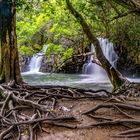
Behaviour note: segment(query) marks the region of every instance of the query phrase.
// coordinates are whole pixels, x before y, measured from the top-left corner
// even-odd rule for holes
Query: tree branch
[[[70,0],[66,0],[67,6],[69,10],[72,14],[77,20],[81,25],[84,32],[87,36],[91,43],[93,43],[95,48],[96,55],[102,66],[104,68],[107,73],[110,80],[114,88],[115,89],[116,89],[122,85],[126,80],[127,82],[127,80],[122,78],[122,74],[121,76],[120,73],[118,73],[106,58],[104,55],[99,42],[97,38],[94,35],[90,29],[90,26],[87,24],[82,15],[75,10],[70,2]]]

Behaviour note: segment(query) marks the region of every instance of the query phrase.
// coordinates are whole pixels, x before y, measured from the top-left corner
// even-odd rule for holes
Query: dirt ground
[[[86,129],[69,129],[60,127],[44,125],[44,128],[46,132],[40,133],[39,134],[38,140],[128,140],[126,139],[135,140],[140,140],[140,137],[134,138],[114,138],[110,136],[113,135],[125,130],[128,130],[128,128],[121,126],[110,126],[98,127]],[[89,124],[94,122],[98,122],[96,120],[90,117],[85,115],[81,115],[81,113],[88,110],[92,108],[96,105],[101,103],[104,101],[86,99],[84,100],[78,101],[74,101],[62,100],[57,103],[58,108],[55,111],[60,115],[66,114],[69,115],[74,115],[80,122],[81,123],[85,125],[85,124]],[[106,116],[112,118],[122,118],[123,116],[119,114],[116,110],[106,109],[99,109],[101,110],[96,112],[98,113],[95,115],[102,116]]]
[[[0,104],[1,108],[1,123],[0,127],[1,131],[0,139],[14,140],[17,138],[21,140],[114,140],[129,139],[125,137],[134,137],[130,140],[140,140],[140,87],[134,84],[128,84],[125,90],[123,86],[121,90],[122,92],[118,91],[118,93],[113,94],[104,90],[100,90],[96,91],[92,90],[79,89],[67,87],[49,87],[39,86],[37,87],[25,85],[17,88],[9,87],[9,85],[4,85],[0,86],[2,96]],[[122,137],[124,138],[117,138]]]

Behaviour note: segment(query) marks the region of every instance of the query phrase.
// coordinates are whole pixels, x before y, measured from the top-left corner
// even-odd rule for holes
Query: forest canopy
[[[78,41],[83,41],[85,48],[88,44],[88,41],[76,19],[70,14],[67,8],[65,1],[60,1],[54,0],[49,1],[37,1],[30,3],[31,2],[25,3],[27,2],[22,1],[23,3],[21,7],[21,1],[17,1],[17,5],[19,9],[17,13],[17,26],[18,46],[22,48],[20,53],[23,53],[24,49],[27,51],[29,50],[29,54],[33,52],[32,49],[36,51],[37,50],[41,50],[42,46],[51,43],[59,45],[65,45],[60,41],[64,39],[70,41],[74,41],[74,43],[69,45],[73,46],[71,48],[76,47]],[[93,33],[98,37],[103,37],[108,38],[115,43],[119,44],[121,46],[128,46],[128,47],[132,45],[137,47],[139,43],[140,36],[139,25],[139,15],[134,13],[136,11],[130,10],[121,4],[113,1],[108,0],[104,1],[100,0],[93,1],[72,1],[73,6],[82,14],[90,26]],[[31,49],[26,49],[27,46]],[[66,48],[68,46],[63,46]]]

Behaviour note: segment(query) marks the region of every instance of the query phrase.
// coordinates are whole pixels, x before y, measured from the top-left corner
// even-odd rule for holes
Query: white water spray
[[[44,45],[42,49],[42,52],[41,53],[37,53],[32,56],[34,57],[32,57],[30,62],[29,65],[29,71],[25,73],[31,74],[38,73],[39,73],[39,72],[43,58],[47,49],[47,45]]]
[[[93,75],[89,77],[92,78],[97,81],[98,80],[108,80],[108,77],[104,69],[98,65],[94,63],[91,62],[95,59],[95,56],[92,55],[91,57],[90,55],[89,62],[84,64],[83,68],[83,72],[84,74],[88,74]],[[99,38],[98,39],[100,43],[101,47],[101,48],[105,56],[106,57],[113,67],[115,67],[117,59],[118,59],[118,57],[114,50],[113,44],[112,43],[107,40],[109,39]],[[91,52],[95,52],[95,50],[93,44],[91,46]]]
[[[42,53],[36,53],[36,55],[35,53],[31,59],[29,66],[29,72],[31,73],[35,73],[39,72],[41,65],[44,54]]]

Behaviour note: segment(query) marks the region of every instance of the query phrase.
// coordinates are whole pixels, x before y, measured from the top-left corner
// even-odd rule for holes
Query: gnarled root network
[[[60,86],[40,86],[20,85],[12,86],[2,84],[4,85],[0,85],[0,122],[1,120],[0,128],[0,140],[9,139],[16,139],[21,140],[23,135],[28,135],[30,140],[36,140],[39,131],[45,131],[44,124],[72,129],[83,129],[92,128],[100,126],[113,125],[121,125],[130,129],[112,136],[113,137],[136,137],[140,135],[140,120],[135,114],[130,112],[137,112],[137,115],[140,111],[140,105],[132,104],[125,102],[119,100],[119,94],[115,95],[105,90],[97,90],[97,91]],[[56,110],[58,109],[57,102],[61,100],[73,101],[86,100],[99,100],[104,103],[97,105],[91,109],[82,113],[81,115],[86,115],[95,120],[87,125],[83,124],[79,119],[74,116],[70,115],[69,113],[65,113],[65,115],[60,115]],[[99,112],[101,108],[106,108],[106,110],[111,109],[112,111],[116,111],[120,115],[124,118],[115,118],[106,116],[96,115],[96,112]],[[112,99],[115,99],[115,102],[112,102]],[[131,123],[131,128],[130,126]]]
[[[38,130],[43,130],[42,124],[54,125],[56,126],[69,128],[73,129],[78,128],[76,125],[72,125],[64,122],[69,121],[76,121],[76,118],[73,116],[58,116],[56,113],[54,116],[54,111],[56,107],[57,100],[62,99],[73,100],[92,99],[105,98],[110,96],[112,94],[105,90],[101,90],[97,91],[72,88],[68,87],[64,87],[35,86],[24,85],[18,86],[0,85],[0,119],[1,123],[0,128],[0,140],[6,139],[10,139],[11,138],[20,140],[23,134],[24,135],[28,135],[30,139],[31,140],[32,140],[36,139],[37,131]],[[98,94],[101,93],[102,91],[102,94]]]

